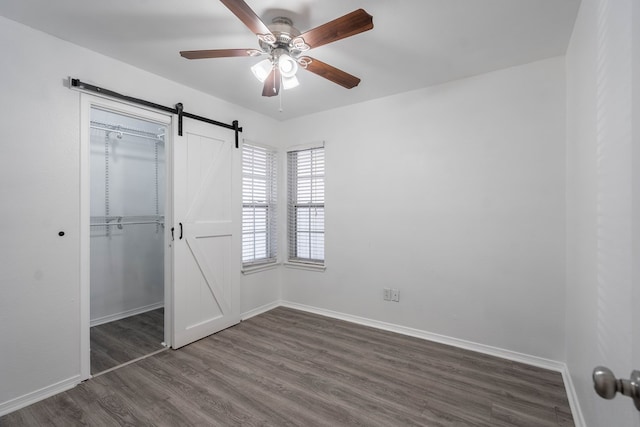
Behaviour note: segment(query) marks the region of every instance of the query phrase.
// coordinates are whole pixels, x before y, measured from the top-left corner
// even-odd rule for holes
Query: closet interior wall
[[[164,226],[165,150],[164,135],[167,131],[166,126],[94,108],[91,113],[91,221],[90,256],[91,260],[90,283],[90,317],[92,326],[126,317],[163,306],[164,296]]]

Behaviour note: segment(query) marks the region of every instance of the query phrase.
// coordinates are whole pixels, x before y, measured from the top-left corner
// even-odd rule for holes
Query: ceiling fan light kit
[[[283,77],[294,77],[298,70],[298,65],[296,61],[290,56],[286,53],[281,53],[278,57],[277,62]]]
[[[295,28],[292,21],[286,17],[277,17],[273,19],[271,25],[267,26],[243,0],[221,0],[257,37],[260,49],[232,49],[181,51],[180,55],[188,59],[198,59],[245,56],[252,57],[265,56],[269,57],[252,66],[251,70],[256,78],[264,84],[262,95],[269,97],[278,95],[280,88],[287,90],[298,86],[297,71],[301,67],[317,75],[349,89],[360,84],[360,79],[332,66],[303,54],[311,49],[373,29],[373,18],[364,9],[359,9],[304,33]]]
[[[264,82],[270,73],[273,67],[273,63],[272,63],[271,59],[264,59],[251,67],[251,70],[256,78],[261,82]]]
[[[294,76],[288,77],[282,77],[282,88],[285,90],[291,89],[296,87],[299,86],[299,81],[295,75]]]

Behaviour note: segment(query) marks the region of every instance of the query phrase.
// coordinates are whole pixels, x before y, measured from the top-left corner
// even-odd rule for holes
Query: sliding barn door
[[[239,150],[235,148],[233,131],[185,118],[182,137],[174,135],[174,229],[173,233],[174,257],[174,314],[172,347],[178,348],[238,323],[240,319],[239,295],[239,280],[241,257],[240,250],[239,199]]]

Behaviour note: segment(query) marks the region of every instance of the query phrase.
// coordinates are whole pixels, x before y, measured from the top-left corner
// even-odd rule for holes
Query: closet
[[[166,125],[92,106],[90,117],[90,343],[91,373],[96,374],[164,348],[164,270],[165,224],[164,217],[166,188],[165,141],[169,131]]]

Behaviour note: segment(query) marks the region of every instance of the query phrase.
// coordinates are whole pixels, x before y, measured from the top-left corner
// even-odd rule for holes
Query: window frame
[[[286,230],[287,262],[284,264],[289,267],[316,270],[324,270],[326,262],[326,219],[325,215],[326,211],[326,201],[324,195],[324,189],[326,185],[326,166],[325,162],[326,156],[325,145],[323,141],[322,143],[291,147],[286,151],[287,179],[287,209]],[[311,181],[315,177],[321,176],[323,189],[322,202],[312,201],[305,203],[301,203],[296,199],[299,181],[297,177],[298,170],[297,165],[294,166],[290,156],[295,152],[297,162],[297,153],[314,150],[322,150],[323,161],[321,175],[314,174],[314,167],[311,166]],[[298,233],[298,213],[300,208],[307,209],[321,208],[323,210],[322,227],[322,232],[312,230],[311,221],[309,221],[309,230],[304,231],[309,235],[309,241],[311,241],[311,234],[322,234],[322,259],[301,257],[297,255]],[[295,167],[295,171],[291,169]]]
[[[245,274],[255,271],[274,267],[278,262],[278,202],[278,151],[275,147],[243,139],[241,158],[242,192],[242,211],[241,224],[242,242],[241,246],[242,270]],[[265,153],[265,175],[264,184],[266,201],[257,202],[253,200],[245,204],[246,179],[249,177],[255,181],[255,175],[245,173],[245,161],[246,147],[251,147],[255,157],[255,150]],[[255,243],[253,249],[253,257],[245,262],[245,235],[252,234],[255,242],[256,226],[254,220],[252,232],[246,233],[245,208],[260,208],[265,209],[265,234],[266,256],[261,258],[255,257]],[[255,185],[251,184],[251,190],[255,189]]]

